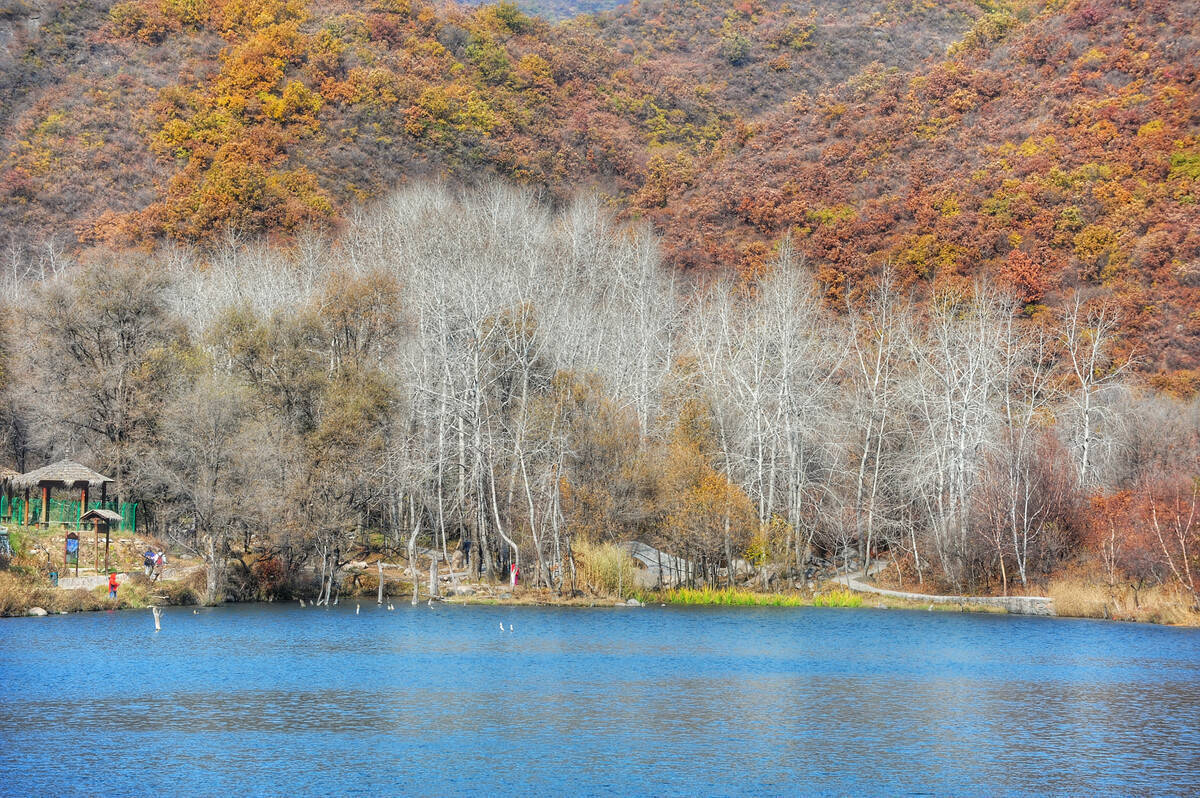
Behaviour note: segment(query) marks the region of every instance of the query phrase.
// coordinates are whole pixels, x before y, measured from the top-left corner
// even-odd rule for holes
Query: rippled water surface
[[[1086,621],[872,610],[770,609],[568,609],[404,606],[393,612],[345,604],[328,610],[275,605],[247,605],[210,610],[168,609],[156,635],[149,611],[85,614],[37,619],[0,619],[0,794],[374,795],[513,794],[795,795],[1200,794],[1200,631]]]

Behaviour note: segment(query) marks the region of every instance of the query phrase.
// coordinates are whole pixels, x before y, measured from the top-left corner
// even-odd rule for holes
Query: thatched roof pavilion
[[[21,473],[13,469],[5,467],[0,467],[0,490],[2,490],[7,494],[11,494],[16,488],[13,481],[21,476]]]
[[[16,487],[26,489],[46,486],[65,489],[102,487],[115,481],[74,461],[63,460],[15,477],[13,481]]]
[[[24,490],[26,495],[25,514],[24,522],[28,525],[28,494],[31,488],[40,488],[42,492],[41,523],[45,526],[49,526],[49,506],[51,489],[81,490],[80,515],[87,511],[89,488],[100,487],[103,502],[107,487],[113,480],[74,461],[63,460],[13,478],[12,483],[16,488]]]

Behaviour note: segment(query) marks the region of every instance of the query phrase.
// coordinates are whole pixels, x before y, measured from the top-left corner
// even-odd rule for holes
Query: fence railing
[[[81,515],[80,500],[62,500],[50,498],[48,507],[50,524],[55,525],[64,524],[76,526]],[[136,523],[137,503],[126,503],[89,501],[88,509],[108,509],[119,513],[123,519],[114,531],[132,533],[136,531]],[[0,520],[19,523],[25,519],[25,500],[21,497],[12,497],[0,495]],[[42,499],[32,497],[29,501],[29,523],[38,523],[42,521]]]

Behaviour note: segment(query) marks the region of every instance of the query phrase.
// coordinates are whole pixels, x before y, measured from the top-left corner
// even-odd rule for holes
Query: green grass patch
[[[688,588],[680,588],[638,597],[645,603],[664,603],[676,605],[711,606],[804,606],[808,603],[801,596],[788,594],[767,594],[736,589]]]
[[[846,590],[835,589],[814,595],[812,602],[812,606],[821,607],[857,608],[863,605],[862,595]]]

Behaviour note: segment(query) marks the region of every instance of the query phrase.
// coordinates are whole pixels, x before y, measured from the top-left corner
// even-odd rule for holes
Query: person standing
[[[154,562],[153,581],[158,581],[161,579],[166,562],[165,554],[161,551],[159,551],[156,556]]]
[[[143,556],[143,563],[145,571],[145,575],[148,577],[152,576],[155,560],[155,554],[153,550],[148,547]]]
[[[117,599],[117,590],[119,586],[116,571],[110,571],[108,580],[109,592],[109,599]]]

